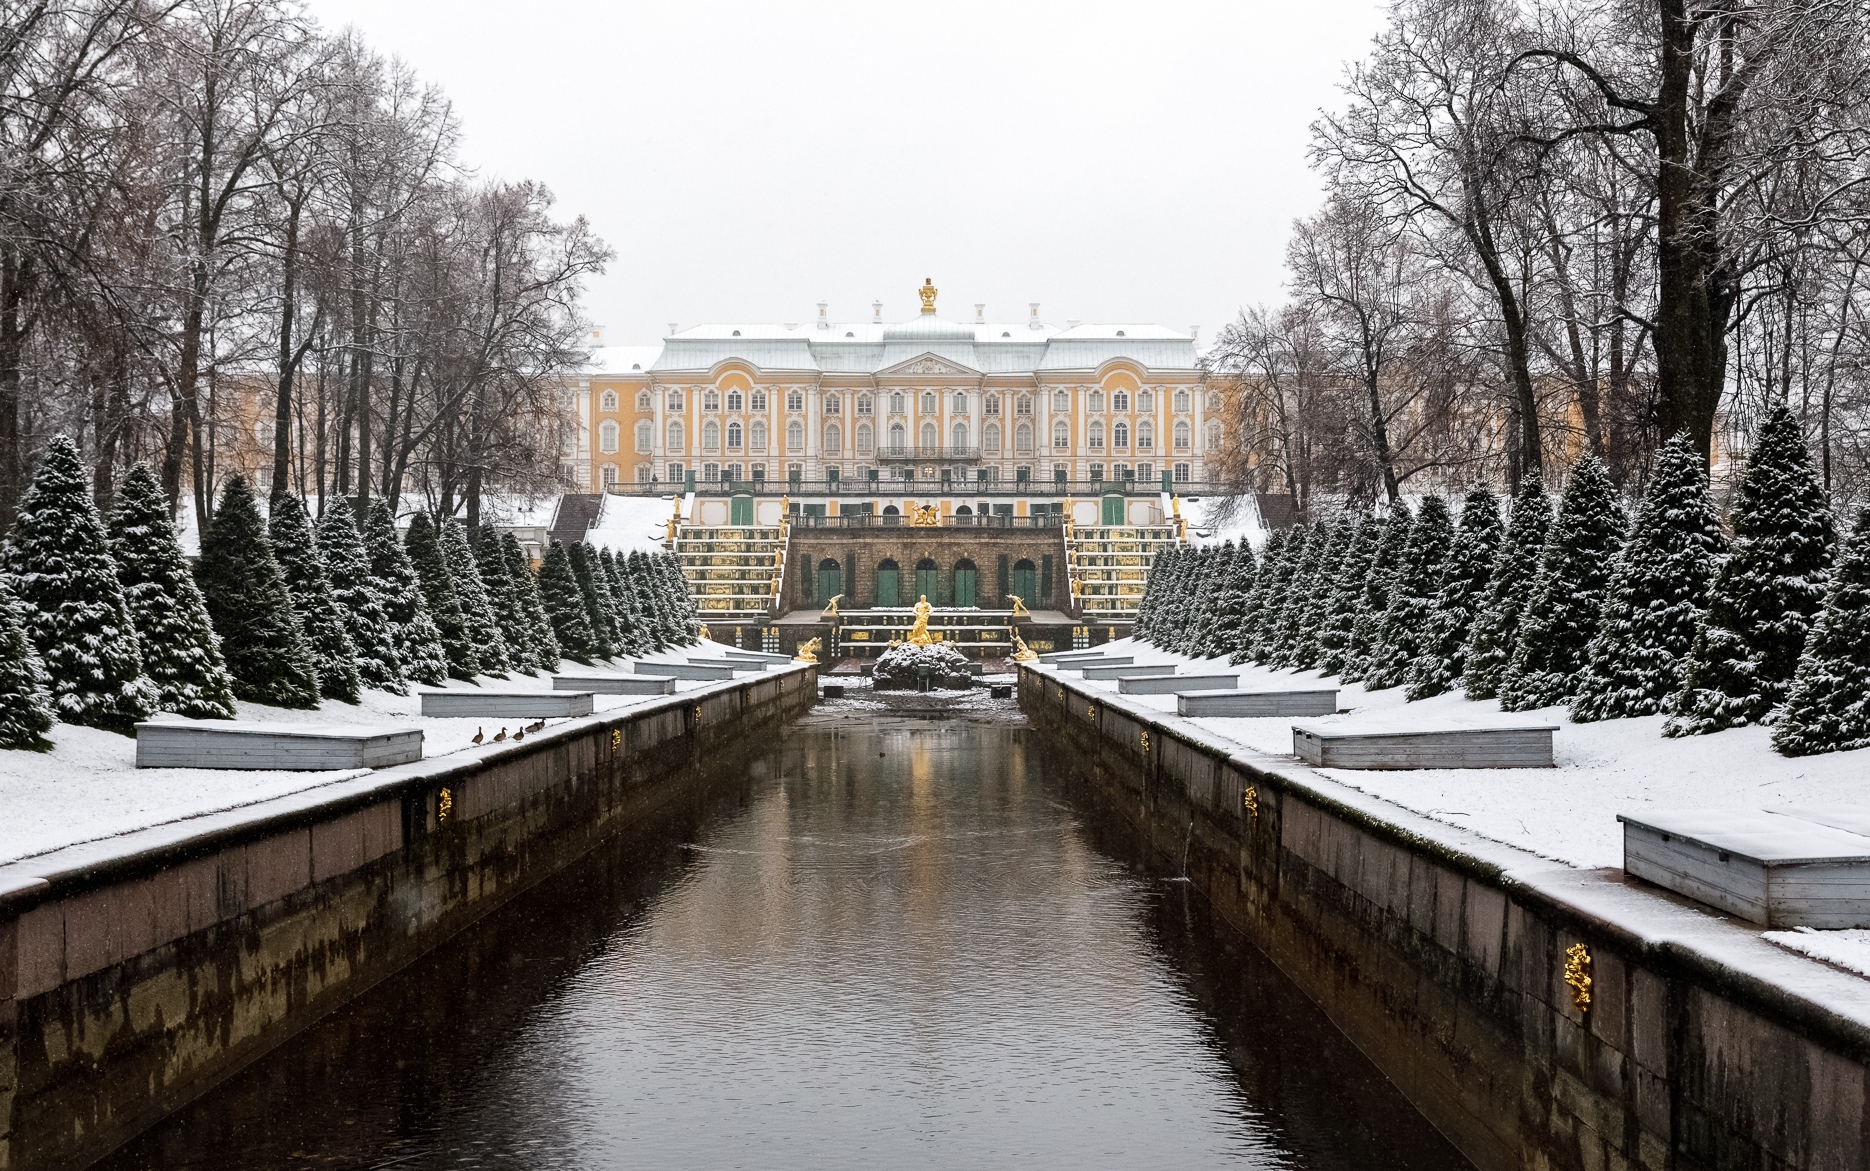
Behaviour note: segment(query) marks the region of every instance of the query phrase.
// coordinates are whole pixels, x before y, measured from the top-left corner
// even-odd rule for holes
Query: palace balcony
[[[876,449],[876,459],[880,462],[890,463],[913,462],[928,462],[932,464],[978,462],[982,455],[979,447],[919,446],[881,446]]]

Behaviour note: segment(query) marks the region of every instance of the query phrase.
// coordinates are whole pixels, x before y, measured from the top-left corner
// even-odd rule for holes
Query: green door
[[[1103,497],[1102,516],[1102,524],[1106,526],[1124,526],[1127,522],[1125,511],[1125,498],[1121,495],[1107,495]]]
[[[910,604],[914,604],[925,596],[933,606],[939,604],[938,579],[938,569],[933,561],[925,559],[918,563],[915,573],[916,583],[915,598],[910,599]]]
[[[817,578],[817,598],[820,602],[827,603],[842,593],[840,565],[836,560],[827,558],[820,562]]]
[[[892,561],[879,566],[876,575],[876,604],[880,607],[896,607],[902,604],[900,594],[901,577],[899,567]]]
[[[961,607],[971,607],[977,605],[978,587],[978,570],[971,561],[964,561],[957,564],[954,573],[954,605]]]
[[[754,501],[751,495],[735,495],[730,498],[730,525],[735,526],[751,526],[755,523],[754,518]]]
[[[1038,604],[1037,590],[1038,586],[1037,573],[1033,562],[1027,559],[1022,559],[1013,566],[1011,593],[1020,598],[1022,603],[1031,608]]]

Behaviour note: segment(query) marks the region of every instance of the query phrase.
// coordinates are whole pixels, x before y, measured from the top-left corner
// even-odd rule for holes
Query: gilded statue
[[[907,637],[907,641],[910,645],[921,646],[930,646],[936,641],[928,629],[928,623],[933,607],[929,604],[926,595],[922,595],[914,608],[915,622]]]
[[[931,314],[935,313],[935,302],[939,290],[932,284],[932,278],[925,278],[925,285],[918,289],[923,313]]]
[[[911,519],[911,525],[915,527],[939,527],[940,520],[938,507],[933,504],[915,506]]]
[[[837,617],[839,613],[838,608],[838,603],[844,595],[840,594],[830,599],[828,604],[822,613],[822,617]]]
[[[708,627],[705,623],[698,626],[698,636],[701,640],[706,641],[711,639],[711,635]]]
[[[814,637],[805,643],[798,646],[797,651],[793,659],[794,662],[817,664],[818,660],[816,652],[820,649],[822,644],[820,638]]]
[[[1009,595],[1012,605],[1012,616],[1016,618],[1021,617],[1031,617],[1030,613],[1020,597],[1016,595]]]
[[[1014,662],[1025,662],[1036,661],[1039,657],[1038,653],[1033,651],[1023,640],[1015,629],[1011,634],[1016,650],[1013,656]]]

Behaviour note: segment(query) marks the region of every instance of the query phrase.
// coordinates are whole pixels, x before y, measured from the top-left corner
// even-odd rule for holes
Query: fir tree
[[[1252,588],[1245,605],[1240,628],[1240,645],[1230,658],[1230,662],[1237,664],[1261,660],[1270,642],[1267,627],[1269,604],[1285,562],[1285,550],[1289,535],[1287,529],[1270,532],[1261,552]]]
[[[1155,623],[1155,646],[1175,652],[1186,632],[1184,622],[1188,594],[1195,584],[1199,571],[1200,549],[1190,546],[1183,549],[1178,555],[1172,587],[1164,596],[1162,609]]]
[[[1226,577],[1220,584],[1213,601],[1217,624],[1216,654],[1231,657],[1239,652],[1244,642],[1243,622],[1257,572],[1256,558],[1250,544],[1244,537],[1236,549]]]
[[[1427,623],[1423,649],[1409,669],[1406,697],[1414,702],[1452,690],[1460,682],[1464,668],[1464,649],[1475,614],[1484,601],[1503,534],[1498,502],[1491,491],[1478,487],[1470,491],[1464,503],[1460,525],[1434,601],[1433,612]]]
[[[408,693],[396,632],[372,571],[370,558],[361,538],[349,500],[341,496],[333,499],[317,526],[317,537],[324,560],[333,599],[343,617],[354,651],[360,684],[400,695]]]
[[[1704,460],[1685,434],[1679,434],[1659,450],[1655,470],[1628,541],[1620,555],[1599,629],[1588,650],[1587,666],[1571,705],[1572,720],[1581,722],[1658,713],[1680,685],[1681,662],[1691,648],[1711,577],[1725,543],[1709,492]]]
[[[1870,506],[1862,509],[1832,571],[1825,604],[1811,630],[1784,705],[1773,730],[1773,746],[1784,755],[1797,756],[1870,747]]]
[[[474,556],[489,610],[505,641],[507,666],[510,670],[531,673],[538,655],[531,644],[533,634],[530,624],[526,619],[506,563],[499,534],[491,523],[483,522],[472,535]]]
[[[473,645],[480,674],[504,679],[509,662],[509,651],[488,599],[480,568],[470,545],[467,531],[462,521],[450,519],[441,524],[440,539],[441,551],[462,613],[464,626]]]
[[[509,531],[501,536],[501,548],[510,580],[524,620],[530,631],[528,642],[531,666],[538,671],[556,672],[563,656],[541,597],[538,580],[516,536]]]
[[[590,665],[596,649],[588,611],[567,550],[562,543],[552,540],[541,565],[538,579],[543,604],[564,657],[582,664]]]
[[[4,580],[0,577],[0,749],[47,751],[54,746],[46,736],[55,722],[55,707],[40,657],[21,625],[17,604]]]
[[[138,636],[144,672],[154,686],[158,710],[198,719],[233,719],[236,713],[233,685],[203,596],[185,558],[170,520],[167,498],[150,468],[140,462],[132,469],[119,489],[110,520],[110,544],[127,607]]]
[[[606,548],[598,555],[608,584],[618,626],[619,648],[622,653],[633,655],[648,653],[651,647],[644,619],[636,603],[635,594],[625,570],[623,558]]]
[[[699,641],[698,630],[700,615],[678,556],[673,553],[663,553],[662,559],[667,568],[668,579],[680,621],[679,638],[680,645],[696,645]]]
[[[448,661],[440,633],[424,599],[422,581],[397,534],[394,514],[388,502],[379,497],[371,501],[361,532],[369,555],[372,586],[396,637],[396,651],[406,679],[435,687],[448,678]]]
[[[1350,532],[1335,563],[1328,567],[1329,598],[1318,631],[1318,668],[1326,677],[1339,675],[1347,668],[1355,623],[1368,575],[1380,542],[1385,521],[1367,512],[1346,520]]]
[[[1495,699],[1517,644],[1520,619],[1535,578],[1551,518],[1550,502],[1538,477],[1528,474],[1521,482],[1500,548],[1489,576],[1488,590],[1471,626],[1463,652],[1462,687],[1468,699]]]
[[[1320,656],[1320,626],[1334,583],[1331,569],[1340,555],[1345,526],[1342,521],[1331,523],[1321,521],[1313,524],[1303,560],[1295,574],[1291,600],[1282,616],[1277,665],[1296,670],[1306,670],[1315,667]]]
[[[423,599],[440,637],[451,677],[471,682],[480,672],[480,661],[448,567],[436,526],[426,513],[416,512],[404,536],[404,548],[420,582]]]
[[[622,605],[618,596],[617,585],[609,565],[608,551],[590,545],[587,556],[600,606],[610,627],[613,653],[619,657],[628,654],[631,640]]]
[[[286,708],[316,708],[320,697],[315,659],[305,640],[267,534],[267,528],[245,478],[237,475],[227,481],[218,507],[202,537],[196,575],[239,699]]]
[[[1257,657],[1262,664],[1280,665],[1288,649],[1287,638],[1291,632],[1286,619],[1296,604],[1302,608],[1301,597],[1305,588],[1304,572],[1313,532],[1313,525],[1301,522],[1290,530],[1261,622],[1265,635]]]
[[[1424,497],[1392,581],[1389,600],[1371,655],[1363,684],[1368,692],[1405,684],[1411,668],[1427,647],[1429,627],[1435,616],[1440,587],[1455,538],[1454,523],[1445,499],[1435,493]]]
[[[1215,653],[1211,648],[1211,642],[1217,630],[1214,609],[1211,603],[1225,577],[1230,570],[1234,551],[1232,541],[1209,548],[1192,616],[1189,653],[1196,658],[1209,658]]]
[[[127,734],[156,708],[158,692],[143,672],[138,636],[124,597],[103,524],[95,507],[76,444],[61,434],[50,442],[0,553],[0,563],[11,580],[21,625],[39,656],[50,684],[58,719]]]
[[[1413,533],[1414,519],[1407,506],[1399,501],[1391,503],[1363,583],[1340,678],[1344,683],[1363,680],[1373,666],[1373,657],[1379,646],[1384,618],[1388,611],[1392,584]]]
[[[1812,620],[1822,605],[1835,538],[1834,522],[1793,414],[1783,405],[1773,408],[1761,426],[1731,510],[1732,550],[1710,586],[1708,604],[1684,667],[1682,688],[1672,697],[1665,735],[1703,734],[1764,719],[1785,697]]]
[[[1171,546],[1154,554],[1149,567],[1143,595],[1139,600],[1137,613],[1132,628],[1132,637],[1141,642],[1151,641],[1150,623],[1162,593],[1162,584],[1173,563],[1176,547]]]
[[[356,704],[361,696],[355,644],[350,640],[344,615],[333,597],[325,563],[315,539],[309,517],[300,499],[282,491],[273,495],[269,511],[268,535],[301,630],[313,660],[321,697]]]
[[[593,652],[598,659],[611,659],[616,652],[606,610],[600,604],[591,568],[588,546],[582,542],[573,542],[566,550],[592,633]]]
[[[666,633],[668,622],[662,611],[653,579],[654,571],[651,560],[639,549],[624,557],[621,563],[644,626],[642,642],[646,652],[664,649],[668,645]]]
[[[1604,465],[1594,455],[1586,454],[1573,467],[1542,552],[1539,571],[1523,614],[1513,658],[1499,686],[1501,710],[1522,711],[1567,701],[1577,687],[1604,608],[1613,567],[1624,538],[1627,520]]]

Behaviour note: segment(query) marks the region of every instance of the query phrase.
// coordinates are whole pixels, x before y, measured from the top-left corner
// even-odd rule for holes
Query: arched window
[[[649,391],[642,391],[637,397],[636,404],[636,408],[639,413],[649,413],[652,409],[652,400]]]
[[[767,448],[767,426],[764,420],[755,420],[750,427],[750,450],[757,452],[765,452]]]
[[[667,424],[666,441],[666,451],[672,454],[685,452],[685,433],[683,423],[679,420],[672,420]]]
[[[1029,454],[1033,449],[1033,432],[1029,423],[1022,422],[1016,427],[1015,436],[1015,451],[1019,454]]]
[[[727,440],[729,449],[738,450],[743,446],[743,431],[742,424],[737,421],[733,421],[728,424],[727,431]]]
[[[803,393],[795,387],[787,391],[786,400],[786,410],[794,412],[803,411]]]
[[[936,563],[931,558],[921,558],[915,568],[916,579],[914,595],[918,598],[927,596],[934,605],[938,597],[938,579],[939,571]]]
[[[715,412],[720,409],[720,396],[717,390],[710,388],[704,391],[702,405],[704,411]]]
[[[1154,410],[1154,400],[1152,391],[1146,389],[1138,391],[1137,400],[1137,408],[1139,412],[1150,412]]]
[[[1001,447],[1001,431],[999,425],[995,423],[989,423],[983,427],[982,442],[983,451],[990,454],[999,454]]]
[[[787,451],[803,451],[804,437],[803,424],[796,419],[787,424]]]
[[[1070,411],[1070,397],[1068,392],[1062,389],[1055,392],[1053,398],[1053,410],[1057,413],[1062,413]]]
[[[602,466],[600,473],[600,482],[605,489],[609,489],[617,485],[620,480],[620,471],[616,464],[607,463]]]
[[[825,395],[823,402],[823,413],[828,416],[841,414],[841,397],[836,394]]]
[[[843,593],[840,562],[833,558],[824,558],[818,563],[817,580],[817,602],[827,602]]]
[[[619,401],[617,393],[613,390],[606,390],[602,395],[600,401],[600,409],[607,412],[617,411]]]
[[[702,431],[702,445],[704,451],[712,452],[720,450],[720,428],[718,423],[709,419],[704,425]]]
[[[1033,412],[1033,400],[1028,396],[1022,396],[1016,400],[1015,409],[1015,415],[1022,417],[1030,417]]]
[[[635,478],[637,483],[646,484],[651,482],[653,475],[653,465],[645,462],[635,465]]]
[[[1173,435],[1174,450],[1181,451],[1189,450],[1191,431],[1189,423],[1185,420],[1179,420],[1174,424]]]
[[[893,453],[901,453],[906,447],[906,431],[904,426],[899,422],[890,424],[889,433],[889,446]]]
[[[983,412],[986,416],[993,417],[999,416],[1001,412],[1001,399],[996,395],[991,395],[984,398]]]
[[[635,428],[635,450],[639,453],[647,453],[651,450],[653,442],[653,425],[647,419],[638,423]]]
[[[856,452],[860,455],[869,455],[872,451],[873,431],[868,423],[858,425],[856,433]]]
[[[1114,448],[1127,449],[1129,442],[1129,427],[1126,421],[1118,420],[1112,428],[1112,439]]]
[[[1070,434],[1068,425],[1064,420],[1059,420],[1054,424],[1053,433],[1053,443],[1055,450],[1066,450],[1070,448]]]
[[[1101,451],[1104,447],[1105,432],[1103,422],[1094,420],[1089,426],[1088,437],[1088,447],[1094,451]]]
[[[1219,450],[1222,440],[1222,425],[1217,421],[1210,421],[1205,430],[1205,440],[1206,450],[1210,452]]]
[[[1189,411],[1191,402],[1190,393],[1187,389],[1178,389],[1173,395],[1173,410],[1180,413]]]
[[[1014,563],[1012,570],[1011,594],[1020,598],[1023,604],[1032,605],[1037,599],[1037,579],[1036,568],[1032,560],[1023,558]]]
[[[729,390],[726,396],[726,408],[731,412],[736,412],[743,409],[743,396],[741,391],[737,388]]]
[[[1112,393],[1112,411],[1127,412],[1130,406],[1129,394],[1123,390],[1117,390]]]
[[[764,390],[755,389],[751,392],[750,397],[749,409],[756,412],[761,412],[767,410],[767,396]]]
[[[978,605],[978,569],[972,560],[964,558],[957,561],[954,567],[953,582],[953,604],[958,607],[972,607]]]
[[[667,397],[667,409],[671,411],[684,411],[684,394],[680,388],[671,388]]]
[[[957,393],[955,396],[953,409],[955,414],[964,414],[968,413],[968,399],[966,393]]]
[[[905,413],[905,398],[903,394],[899,393],[893,393],[890,399],[890,413],[896,415],[901,415]]]
[[[1105,396],[1101,390],[1094,390],[1090,392],[1088,410],[1092,413],[1102,413],[1105,409]]]
[[[880,607],[894,607],[902,605],[901,596],[901,576],[899,564],[892,559],[885,559],[878,564],[875,579],[876,605]],[[887,506],[883,515],[899,515],[894,506]]]
[[[969,430],[966,423],[957,422],[952,426],[951,437],[951,446],[957,450],[966,449],[969,445]]]
[[[936,401],[936,396],[932,393],[924,393],[922,396],[921,413],[930,415],[935,414],[937,410]]]
[[[605,453],[613,453],[618,450],[619,442],[619,426],[614,420],[605,420],[599,427],[599,446],[601,451]]]
[[[836,423],[830,423],[825,426],[823,437],[823,454],[835,456],[841,453],[841,427]]]
[[[1138,422],[1136,430],[1136,447],[1139,452],[1153,450],[1154,427],[1153,422],[1146,420]]]
[[[938,447],[939,443],[936,425],[933,421],[925,421],[922,425],[921,430],[920,447],[931,449]]]

